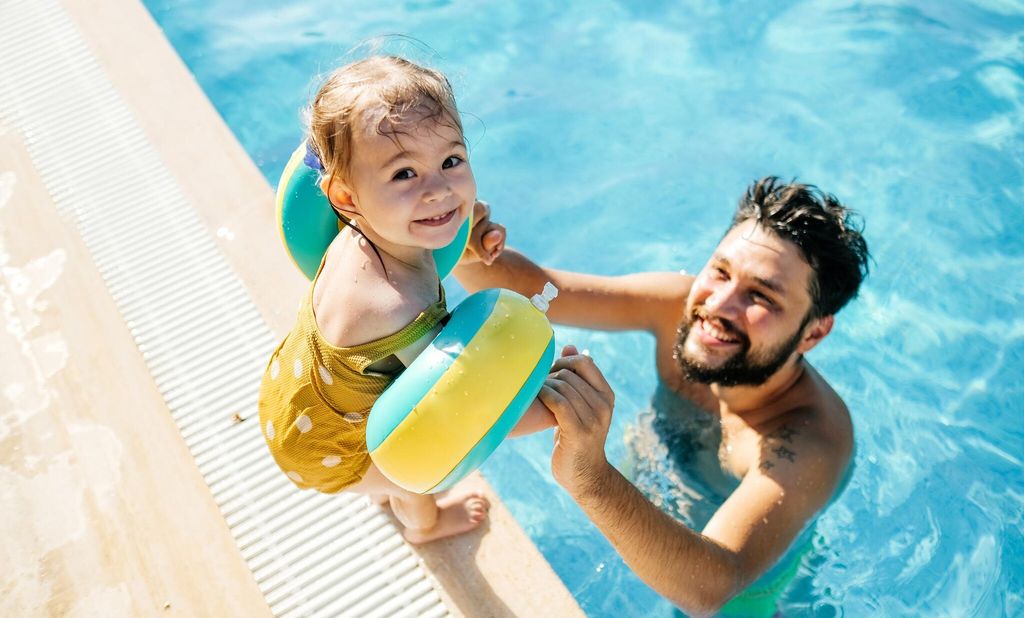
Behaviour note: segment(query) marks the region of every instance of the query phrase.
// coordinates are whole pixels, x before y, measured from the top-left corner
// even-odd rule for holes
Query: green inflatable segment
[[[339,231],[339,219],[319,186],[320,172],[307,166],[304,161],[308,149],[304,141],[294,152],[286,166],[278,185],[276,210],[278,223],[285,249],[293,261],[308,279],[313,280],[325,252]],[[439,275],[443,279],[453,270],[465,250],[472,226],[472,217],[467,217],[451,244],[433,251]]]

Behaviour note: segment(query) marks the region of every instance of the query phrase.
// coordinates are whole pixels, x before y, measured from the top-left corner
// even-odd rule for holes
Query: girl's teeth
[[[433,217],[424,220],[433,221],[439,220],[447,216],[450,213],[446,213]]]

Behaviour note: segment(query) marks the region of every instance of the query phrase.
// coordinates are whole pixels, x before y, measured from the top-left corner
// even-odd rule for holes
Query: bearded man
[[[836,314],[856,294],[867,272],[868,248],[850,210],[815,187],[767,177],[752,184],[741,199],[731,225],[705,266],[695,277],[681,273],[647,273],[607,277],[542,268],[514,250],[503,250],[504,229],[490,222],[485,207],[474,230],[490,257],[466,261],[455,274],[468,291],[502,286],[530,296],[551,280],[560,290],[547,315],[557,323],[604,330],[644,330],[656,337],[655,366],[664,389],[687,401],[718,430],[702,433],[696,447],[714,454],[710,475],[733,480],[730,488],[699,532],[663,512],[606,460],[604,448],[615,396],[592,359],[567,345],[539,397],[554,415],[557,425],[551,472],[642,581],[689,614],[703,615],[731,609],[729,603],[777,565],[808,525],[842,488],[855,443],[849,411],[841,399],[804,356],[831,332]]]

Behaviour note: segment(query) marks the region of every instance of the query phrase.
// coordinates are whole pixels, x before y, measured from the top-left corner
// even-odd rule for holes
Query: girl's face
[[[460,226],[470,214],[476,198],[476,187],[462,134],[448,123],[414,119],[393,123],[386,120],[382,124],[368,123],[367,129],[353,134],[353,151],[348,179],[331,182],[331,198],[335,206],[350,213],[370,239],[397,257],[410,255],[409,249],[438,249],[452,242]]]

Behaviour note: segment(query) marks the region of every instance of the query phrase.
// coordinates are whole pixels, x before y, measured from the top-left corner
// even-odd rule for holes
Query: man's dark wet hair
[[[752,218],[760,226],[795,244],[814,273],[809,289],[812,301],[811,317],[817,318],[835,314],[857,294],[860,284],[868,273],[869,252],[856,213],[842,205],[834,195],[824,193],[814,186],[794,182],[787,184],[774,177],[765,177],[750,185],[740,200],[730,229]]]

